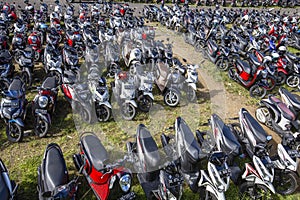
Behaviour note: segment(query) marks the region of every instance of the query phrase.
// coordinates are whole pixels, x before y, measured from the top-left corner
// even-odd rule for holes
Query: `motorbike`
[[[264,124],[273,130],[282,137],[285,133],[290,131],[294,133],[298,131],[299,127],[299,124],[296,119],[296,115],[293,111],[289,109],[287,105],[273,95],[269,95],[267,99],[262,99],[259,104],[260,106],[256,110],[255,115],[257,119],[260,123]]]
[[[238,82],[242,85],[247,88],[251,88],[249,90],[251,98],[252,97],[259,98],[263,98],[266,94],[267,90],[272,90],[275,86],[275,79],[269,74],[267,69],[251,54],[249,54],[249,59],[252,60],[253,65],[251,65],[247,62],[240,59],[239,58],[235,60],[235,67],[233,67],[229,68],[228,73],[229,77],[234,80]]]
[[[106,80],[104,77],[100,77],[100,72],[97,67],[92,67],[89,72],[88,79],[89,87],[93,97],[92,98],[95,104],[96,115],[99,122],[105,122],[109,120],[111,116],[111,111],[112,107],[110,103],[109,102],[109,92],[106,84]]]
[[[120,53],[120,49],[119,45],[115,42],[114,41],[112,42],[106,41],[105,44],[105,50],[104,59],[105,65],[107,69],[107,75],[112,78],[113,77],[114,77],[116,72],[120,70],[120,57],[119,59]]]
[[[62,54],[63,58],[64,68],[68,70],[71,69],[78,70],[80,66],[79,65],[79,59],[77,54],[77,50],[74,48],[66,44],[65,43]]]
[[[15,71],[15,68],[12,62],[12,56],[9,51],[10,50],[2,49],[4,50],[0,50],[0,90],[3,91],[7,90],[9,86],[10,82],[10,78],[12,78]]]
[[[1,118],[3,118],[6,124],[6,134],[8,138],[9,141],[14,142],[21,142],[23,138],[24,125],[24,121],[26,116],[27,105],[27,101],[25,97],[25,84],[21,78],[19,77],[15,77],[10,84],[7,91],[3,91],[2,93],[1,108]]]
[[[4,162],[0,159],[0,180],[1,188],[0,190],[1,198],[5,200],[12,200],[16,199],[18,186],[14,181],[10,179],[8,171],[5,165],[4,166]]]
[[[35,96],[32,102],[32,113],[35,119],[34,122],[34,131],[36,135],[40,137],[44,137],[46,136],[50,126],[51,122],[52,115],[54,112],[57,99],[58,91],[58,85],[55,77],[51,76],[48,76],[43,82],[41,86],[42,87],[37,87],[38,94]]]
[[[134,76],[130,75],[128,72],[124,71],[120,71],[115,74],[115,81],[111,85],[113,92],[114,95],[119,105],[121,110],[121,114],[124,120],[131,120],[135,117],[136,113],[137,104],[135,100],[135,96],[136,96],[135,92],[136,90]]]
[[[92,189],[97,199],[124,199],[131,200],[135,198],[134,192],[131,192],[132,182],[132,176],[131,171],[123,166],[124,162],[128,159],[125,157],[115,163],[110,163],[107,151],[99,139],[94,133],[90,132],[86,132],[81,135],[80,140],[80,153],[73,155],[73,160],[76,167],[79,172],[83,174],[87,181],[89,185]]]
[[[80,114],[82,120],[87,123],[92,123],[94,119],[95,116],[94,116],[92,100],[91,93],[88,87],[88,83],[80,83],[76,82],[77,80],[77,75],[76,71],[69,70],[65,70],[63,74],[62,80],[61,89],[65,97],[70,104],[75,114]]]
[[[71,199],[75,199],[78,186],[77,187],[77,183],[78,177],[73,179],[69,182],[69,176],[64,157],[61,149],[57,143],[52,143],[47,145],[41,164],[38,168],[37,173],[38,171],[38,184],[37,188],[39,197],[40,200],[61,199],[65,199],[66,198]]]
[[[33,31],[28,37],[28,43],[32,48],[34,52],[34,61],[36,61],[36,62],[40,60],[43,60],[42,55],[42,45],[43,43],[42,38],[42,34],[41,32]]]
[[[21,77],[25,83],[28,87],[32,85],[32,79],[33,81],[32,75],[33,77],[34,59],[34,53],[32,48],[30,47],[28,47],[23,50],[22,49],[18,49],[14,51],[14,57],[16,62],[18,63],[21,70]]]
[[[128,142],[126,146],[128,151],[129,159],[133,164],[135,169],[138,170],[137,177],[146,195],[147,199],[160,199],[164,200],[173,199],[181,199],[183,187],[182,186],[183,180],[183,176],[179,172],[179,168],[175,161],[168,162],[164,164],[161,160],[157,145],[151,134],[143,124],[139,124],[137,128],[137,132],[135,142]]]
[[[60,84],[62,80],[62,58],[61,51],[57,48],[54,46],[50,44],[48,44],[45,49],[44,52],[44,68],[46,73],[51,75],[52,76],[56,77],[58,84]]]
[[[298,116],[300,112],[300,103],[299,96],[290,92],[286,89],[282,87],[280,87],[279,90],[278,90],[281,97],[282,102],[286,104],[288,108],[295,113],[297,117]]]

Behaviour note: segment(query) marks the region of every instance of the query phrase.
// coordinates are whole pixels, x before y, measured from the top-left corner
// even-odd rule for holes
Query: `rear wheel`
[[[149,112],[150,109],[153,104],[153,102],[152,98],[149,97],[151,96],[145,95],[140,95],[137,100],[138,102],[138,108],[143,112]]]
[[[121,112],[123,119],[127,120],[131,120],[135,117],[136,113],[136,108],[130,103],[123,103],[121,108]]]
[[[278,72],[276,83],[276,85],[283,85],[286,81],[287,77],[286,74],[285,74],[282,72]]]
[[[297,180],[298,178],[295,172],[290,171],[286,171],[276,170],[275,173],[273,184],[275,188],[276,192],[282,195],[289,195],[293,193],[294,193],[298,186]]]
[[[14,142],[21,142],[23,138],[23,128],[21,126],[14,122],[9,122],[6,128],[6,134],[8,138],[9,141]]]
[[[174,107],[178,105],[180,101],[180,94],[174,90],[168,90],[164,95],[164,100],[165,104],[171,107]]]
[[[37,136],[41,137],[45,137],[47,134],[49,127],[49,123],[43,119],[39,116],[37,116],[35,120],[35,124],[34,131]]]
[[[226,71],[229,67],[229,61],[227,59],[221,58],[217,60],[216,63],[217,68],[223,71]]]
[[[28,86],[31,86],[32,82],[30,73],[29,75],[28,72],[24,71],[23,71],[21,75],[21,78],[28,88]]]
[[[258,85],[254,85],[250,88],[249,93],[250,91],[250,96],[254,98],[261,99],[266,95],[266,89],[263,87]]]
[[[88,109],[83,107],[81,110],[81,113],[80,114],[82,119],[85,123],[89,123],[89,125],[92,121],[92,118],[90,110],[88,110]]]
[[[240,199],[261,199],[263,200],[272,199],[270,190],[269,190],[263,185],[255,184],[251,182],[244,182],[240,187]]]
[[[97,105],[96,108],[96,114],[99,122],[105,122],[109,120],[111,115],[111,109],[104,105]]]
[[[298,76],[292,75],[290,76],[286,79],[286,84],[290,87],[294,88],[298,86],[300,82],[300,78]]]

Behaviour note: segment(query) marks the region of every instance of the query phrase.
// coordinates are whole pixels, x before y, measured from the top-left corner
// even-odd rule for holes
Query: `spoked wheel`
[[[164,100],[165,104],[171,107],[174,107],[178,105],[180,101],[180,94],[174,90],[171,89],[167,91],[164,95]]]
[[[300,82],[300,78],[298,76],[292,75],[290,76],[286,79],[286,84],[290,87],[294,88],[298,86]]]
[[[23,128],[21,126],[14,122],[9,122],[6,128],[6,134],[9,141],[14,142],[21,142],[23,138]]]
[[[297,176],[295,173],[295,172],[290,171],[286,171],[276,170],[275,173],[273,184],[275,188],[276,192],[282,195],[289,195],[293,193],[294,193],[298,186],[297,180]]]
[[[135,117],[136,113],[136,110],[134,106],[130,103],[123,103],[121,109],[121,111],[123,119],[127,120],[131,120]]]
[[[271,194],[271,192],[263,185],[256,184],[249,182],[244,182],[240,187],[240,199],[244,199],[263,200],[267,200],[272,199]]]
[[[218,59],[216,63],[217,68],[223,71],[226,71],[229,67],[229,61],[227,59],[221,58],[222,59]]]
[[[39,116],[37,116],[35,120],[35,125],[34,130],[35,134],[39,137],[45,137],[47,134],[49,127],[49,123],[43,119]]]
[[[153,104],[153,102],[152,98],[149,97],[151,96],[145,95],[140,95],[137,100],[138,100],[138,108],[143,112],[149,112],[149,111]]]
[[[261,107],[257,108],[255,112],[255,116],[258,121],[263,124],[266,124],[269,120],[271,116],[270,117],[270,113],[268,109],[269,108],[264,107]]]
[[[31,77],[26,71],[23,71],[21,75],[21,78],[26,85],[27,87],[31,86],[32,82]]]
[[[96,108],[96,114],[99,122],[105,122],[109,120],[111,115],[111,109],[104,105],[97,105]]]
[[[254,98],[260,99],[264,97],[266,94],[266,89],[263,87],[258,85],[254,85],[250,88],[249,93],[250,91],[250,96]]]

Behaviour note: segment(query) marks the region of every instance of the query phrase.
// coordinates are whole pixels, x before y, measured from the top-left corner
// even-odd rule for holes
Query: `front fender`
[[[196,91],[197,90],[196,85],[195,83],[188,83],[188,86],[192,87],[194,91],[195,90]]]
[[[152,93],[148,92],[143,92],[144,97],[145,96],[149,96],[153,101],[154,99],[154,97]]]
[[[133,100],[125,100],[125,103],[129,103],[133,105],[133,106],[137,108],[137,105],[135,101]]]
[[[38,116],[49,124],[51,124],[51,119],[49,113],[48,113],[45,115],[41,113],[36,113],[37,117]]]
[[[24,124],[22,119],[20,118],[15,118],[17,119],[13,119],[9,120],[9,123],[15,123],[22,127],[24,127]]]
[[[220,192],[215,188],[211,185],[209,183],[206,187],[206,190],[215,195],[218,200],[224,200],[226,199],[225,196],[224,192]]]
[[[99,105],[104,105],[109,108],[112,109],[112,108],[111,104],[107,101],[103,102],[99,102]]]
[[[270,182],[264,181],[257,177],[256,177],[254,181],[255,184],[262,185],[266,186],[274,195],[275,193],[275,189],[272,183]]]

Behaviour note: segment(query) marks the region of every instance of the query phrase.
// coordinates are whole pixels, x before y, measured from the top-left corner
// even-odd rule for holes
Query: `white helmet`
[[[285,46],[280,46],[278,49],[280,55],[284,55],[286,53],[287,49]]]

